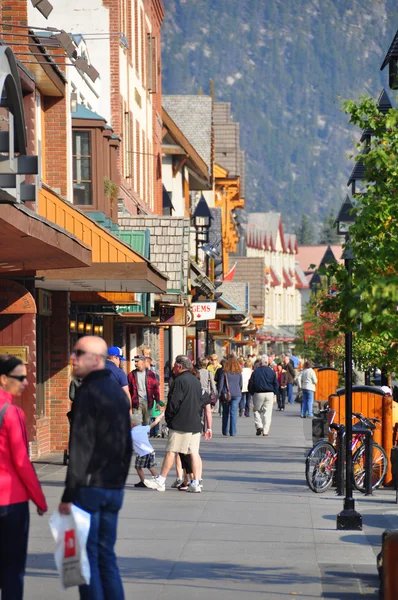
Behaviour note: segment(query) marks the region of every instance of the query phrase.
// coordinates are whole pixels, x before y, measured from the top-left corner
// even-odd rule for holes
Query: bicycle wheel
[[[384,450],[378,443],[372,443],[372,473],[371,477],[372,485],[372,489],[375,489],[380,486],[383,481],[387,471],[388,459]],[[361,446],[355,453],[353,457],[353,479],[354,487],[359,491],[363,493],[365,492],[365,446]]]
[[[305,474],[307,483],[311,490],[316,493],[323,493],[332,485],[337,455],[335,448],[330,442],[320,441],[313,448],[309,453],[306,459],[306,465]]]

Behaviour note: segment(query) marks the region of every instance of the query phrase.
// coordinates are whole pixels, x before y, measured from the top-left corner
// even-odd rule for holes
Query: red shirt
[[[11,395],[0,389],[0,409],[7,403],[11,404],[6,411],[0,431],[0,506],[25,502],[31,499],[40,510],[47,511],[46,501],[36,474],[28,454],[28,442],[25,418],[23,410],[12,403],[14,399]]]
[[[160,395],[159,384],[157,379],[155,373],[147,369],[146,370],[146,389],[147,393],[148,409],[151,410],[154,403],[159,403],[160,399]],[[132,404],[132,408],[139,408],[139,401],[138,386],[137,379],[136,370],[132,370],[127,377]]]

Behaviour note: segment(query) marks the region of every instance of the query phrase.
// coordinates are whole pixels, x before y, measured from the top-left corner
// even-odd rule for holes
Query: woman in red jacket
[[[39,516],[47,511],[47,504],[28,454],[28,440],[24,414],[22,409],[13,404],[13,397],[20,396],[27,384],[27,368],[17,357],[0,355],[0,585],[2,600],[23,600],[23,582],[27,552],[29,525],[29,511],[28,502],[30,498],[36,505]]]

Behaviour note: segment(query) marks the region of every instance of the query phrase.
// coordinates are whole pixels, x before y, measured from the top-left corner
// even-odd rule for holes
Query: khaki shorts
[[[188,454],[199,454],[200,439],[201,437],[200,431],[199,433],[182,432],[170,429],[169,432],[168,439],[165,451],[170,452]]]

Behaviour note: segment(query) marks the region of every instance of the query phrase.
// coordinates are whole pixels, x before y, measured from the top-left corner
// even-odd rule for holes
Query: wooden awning
[[[95,292],[93,291],[114,292],[165,293],[167,289],[167,277],[147,261],[131,263],[93,263],[90,267],[56,270],[42,270],[37,272],[37,277],[44,277],[45,281],[37,281],[37,288],[52,290],[77,291]]]
[[[67,267],[83,267],[91,264],[91,250],[81,241],[53,223],[33,212],[22,204],[6,203],[0,203],[0,274],[5,273],[24,271],[34,271],[40,269],[57,269]]]

